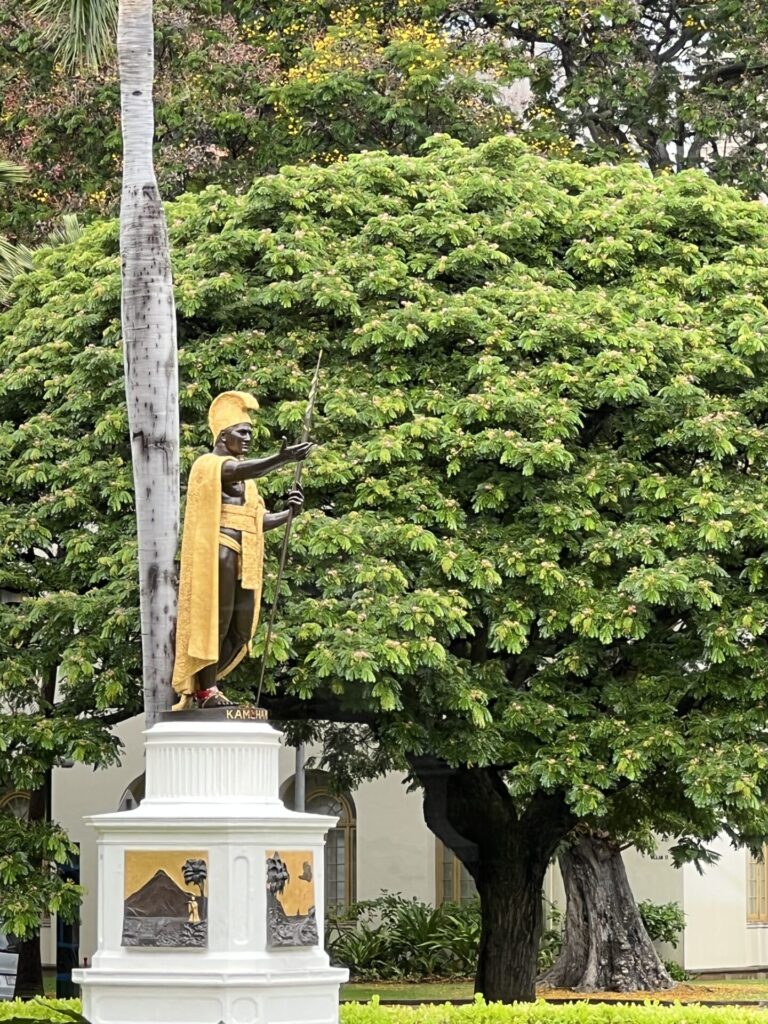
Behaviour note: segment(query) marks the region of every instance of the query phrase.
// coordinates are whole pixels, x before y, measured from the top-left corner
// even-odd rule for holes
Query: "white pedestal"
[[[280,734],[263,721],[207,721],[202,712],[199,718],[159,723],[146,733],[146,798],[136,810],[95,816],[86,820],[98,833],[99,881],[98,949],[90,968],[73,972],[73,979],[82,987],[84,1016],[93,1024],[333,1024],[338,1018],[339,985],[349,977],[347,971],[331,967],[322,946],[324,895],[324,839],[335,818],[286,810],[278,796],[278,755]],[[208,935],[206,948],[147,948],[122,945],[125,852],[134,851],[208,851]],[[266,858],[276,852],[312,851],[319,945],[272,949],[267,942]]]

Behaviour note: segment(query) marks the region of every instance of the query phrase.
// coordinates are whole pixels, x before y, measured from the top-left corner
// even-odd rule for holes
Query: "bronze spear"
[[[276,581],[275,593],[269,616],[256,698],[256,707],[259,705],[274,625],[281,583],[283,577],[294,515],[293,507],[289,507],[289,514],[286,522]],[[314,407],[318,390],[322,349],[319,354],[311,385],[302,425],[301,442],[307,442],[310,437]],[[293,488],[300,486],[303,463],[298,462],[294,472]]]

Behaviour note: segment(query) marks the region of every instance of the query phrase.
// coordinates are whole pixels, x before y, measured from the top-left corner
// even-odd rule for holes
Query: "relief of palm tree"
[[[189,858],[182,867],[182,874],[187,885],[196,885],[200,891],[201,900],[205,899],[205,885],[207,878],[207,867],[205,859]]]

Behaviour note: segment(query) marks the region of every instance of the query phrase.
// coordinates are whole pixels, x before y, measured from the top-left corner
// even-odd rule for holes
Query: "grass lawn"
[[[579,993],[563,990],[539,992],[542,998],[573,999],[587,998],[623,1001],[650,999],[677,1000],[685,1002],[757,1002],[768,1001],[768,979],[755,979],[724,981],[712,981],[708,979],[694,979],[679,984],[670,990],[655,992],[621,993]],[[341,999],[367,1001],[376,994],[383,1000],[436,1000],[471,999],[473,994],[473,984],[468,982],[437,982],[431,983],[381,982],[351,983],[342,987]]]
[[[367,1001],[374,995],[379,995],[382,999],[409,1000],[427,999],[434,1000],[471,999],[473,995],[473,982],[422,982],[418,983],[396,982],[357,982],[344,985],[341,990],[341,999]]]
[[[668,1000],[674,999],[686,1002],[768,1002],[768,979],[713,981],[706,979],[694,979],[681,983],[671,990],[654,993],[596,993],[586,994],[563,991],[539,992],[543,998],[573,999],[590,998],[619,1000],[624,1001],[653,998]],[[342,986],[341,995],[342,1000],[369,1001],[373,995],[377,995],[383,1000],[421,1000],[438,1001],[460,999],[471,999],[473,995],[473,984],[469,981],[411,982],[366,982],[352,983]],[[55,996],[55,970],[45,970],[44,975],[46,995]]]

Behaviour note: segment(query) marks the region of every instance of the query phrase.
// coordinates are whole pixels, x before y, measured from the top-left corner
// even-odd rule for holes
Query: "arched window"
[[[478,894],[473,880],[466,868],[451,850],[440,841],[436,839],[436,903],[449,902],[463,903],[472,901]]]
[[[30,801],[28,792],[20,791],[8,791],[0,796],[0,812],[9,813],[20,819],[27,819],[29,814],[29,805]]]
[[[145,795],[145,773],[138,777],[127,787],[122,796],[118,807],[118,811],[122,811],[131,810],[139,806]]]
[[[319,771],[306,771],[306,812],[338,817],[337,825],[327,833],[325,851],[325,910],[340,911],[356,900],[356,813],[354,803],[349,794],[338,795],[332,792],[329,774]],[[295,787],[293,777],[283,788],[281,796],[287,807],[295,807]]]

